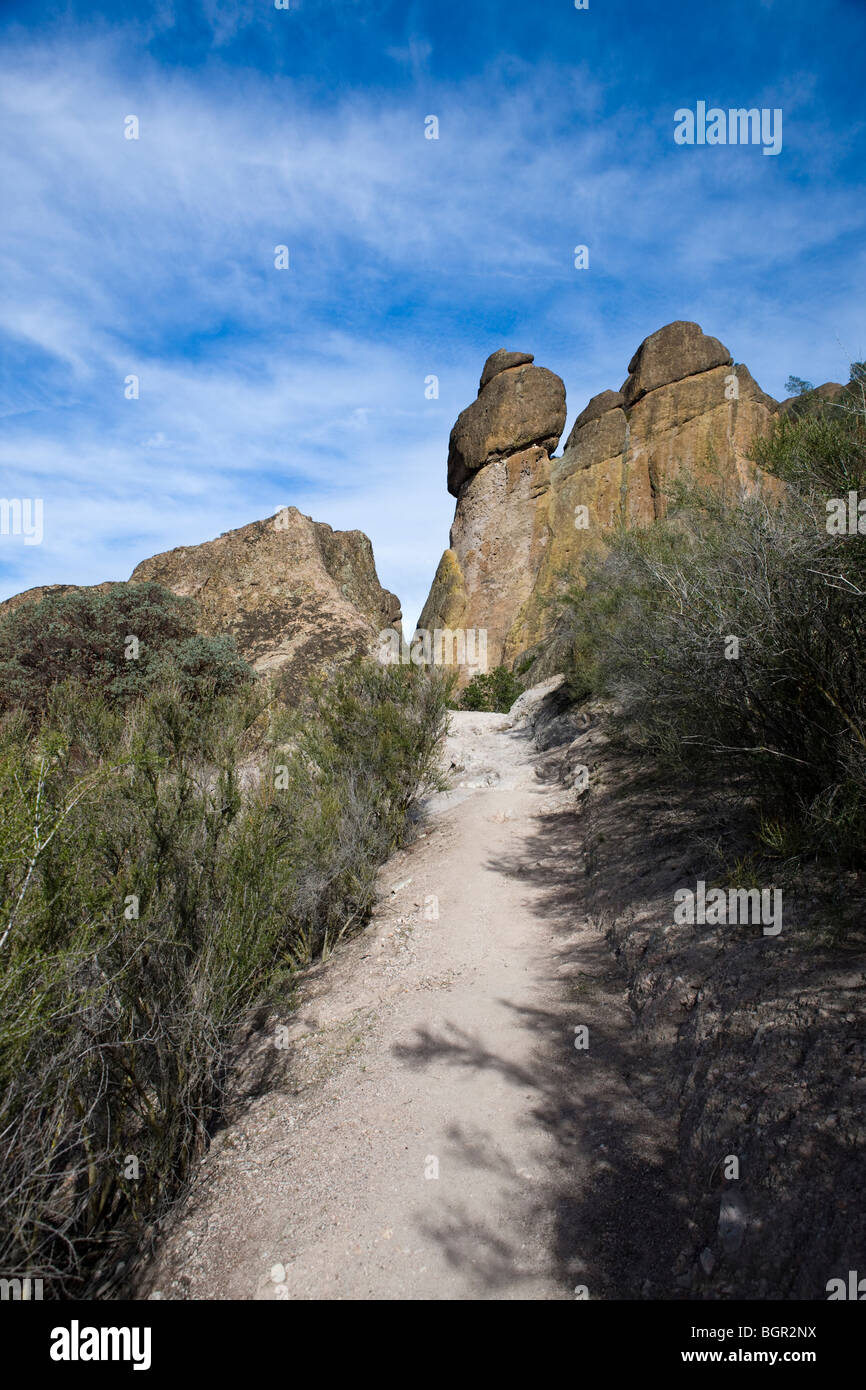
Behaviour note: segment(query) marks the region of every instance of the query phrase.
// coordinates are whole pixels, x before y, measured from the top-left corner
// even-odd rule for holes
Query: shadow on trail
[[[737,848],[745,810],[730,793],[714,798],[703,789],[695,799],[629,768],[613,788],[579,810],[535,817],[514,852],[487,865],[527,886],[526,907],[553,935],[553,950],[539,965],[547,1007],[528,1009],[502,999],[533,1038],[530,1064],[518,1067],[490,1052],[480,1039],[449,1027],[395,1050],[402,1063],[421,1070],[434,1059],[457,1068],[492,1069],[526,1093],[525,1125],[551,1138],[555,1159],[530,1181],[484,1132],[454,1129],[449,1139],[468,1164],[507,1184],[510,1227],[474,1228],[453,1202],[428,1229],[455,1265],[471,1264],[492,1296],[533,1277],[520,1258],[527,1231],[544,1231],[551,1274],[567,1298],[583,1284],[593,1299],[826,1299],[827,1280],[861,1268],[866,1240],[866,1205],[862,1200],[862,1089],[866,1082],[866,1026],[863,1007],[866,955],[859,940],[824,945],[808,925],[822,920],[812,901],[792,902],[792,927],[774,944],[749,928],[702,927],[670,932],[674,888],[719,872],[712,843]],[[724,1183],[721,1170],[725,1155],[739,1156],[740,1181]],[[589,1027],[589,1051],[574,1051],[574,1027]],[[741,1212],[723,1228],[721,1216],[732,1199]]]
[[[439,1031],[419,1030],[413,1042],[393,1049],[398,1061],[421,1072],[434,1061],[460,1070],[491,1071],[526,1093],[525,1126],[553,1140],[554,1164],[542,1173],[523,1175],[485,1130],[454,1125],[447,1135],[455,1153],[470,1167],[507,1182],[516,1229],[482,1229],[458,1200],[447,1205],[425,1232],[436,1238],[452,1266],[469,1266],[491,1295],[536,1274],[525,1267],[521,1252],[527,1233],[544,1229],[549,1251],[549,1271],[567,1298],[577,1285],[587,1285],[590,1298],[681,1297],[671,1269],[687,1237],[684,1200],[670,1143],[657,1117],[629,1089],[628,1078],[636,1066],[631,1017],[624,1000],[625,981],[600,933],[574,931],[587,914],[585,876],[579,866],[582,822],[572,812],[536,819],[516,854],[487,866],[519,880],[531,891],[530,911],[553,926],[556,943],[542,983],[549,1008],[525,1008],[507,999],[499,1000],[534,1037],[530,1065],[519,1066],[491,1051],[480,1038],[447,1022]],[[650,1068],[663,1085],[666,1058],[639,1058],[644,1085]],[[576,1051],[574,1028],[583,1023],[591,1030],[589,1051]]]

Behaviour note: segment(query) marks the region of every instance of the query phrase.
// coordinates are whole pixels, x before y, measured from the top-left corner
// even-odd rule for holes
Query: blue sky
[[[866,20],[865,0],[594,0],[581,12],[568,0],[429,0],[398,4],[292,0],[288,12],[265,0],[60,4],[4,1],[0,13],[0,264],[4,291],[0,308],[0,496],[44,498],[44,543],[0,535],[0,598],[37,583],[125,578],[145,555],[207,539],[291,504],[338,528],[360,527],[372,537],[380,580],[400,595],[410,625],[421,607],[454,512],[444,484],[448,434],[458,412],[474,398],[484,358],[500,345],[530,351],[565,379],[571,421],[594,392],[621,384],[630,355],[645,335],[674,318],[693,319],[724,341],[770,394],[781,396],[789,372],[818,382],[843,377],[849,360],[866,357],[864,314],[866,121],[862,73]],[[685,147],[673,143],[675,109],[708,105],[782,108],[783,150],[776,158],[753,146]],[[589,270],[574,269],[574,245],[589,246]],[[289,246],[290,269],[274,269],[274,246]],[[124,399],[127,375],[140,377],[140,399]],[[439,117],[439,140],[424,139],[425,116]],[[138,116],[140,139],[124,139],[124,118]],[[428,375],[439,377],[439,399],[424,398]]]

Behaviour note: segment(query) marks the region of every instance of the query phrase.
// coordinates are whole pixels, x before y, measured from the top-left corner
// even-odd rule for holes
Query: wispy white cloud
[[[666,110],[606,113],[604,82],[577,64],[564,76],[507,57],[473,80],[431,87],[425,73],[431,47],[421,36],[396,46],[389,57],[424,84],[383,103],[379,94],[358,89],[324,98],[313,85],[216,65],[205,73],[141,64],[130,78],[121,33],[66,44],[41,40],[10,53],[0,94],[0,181],[15,193],[4,208],[0,263],[4,286],[0,333],[8,370],[0,461],[5,495],[45,496],[44,546],[0,546],[0,582],[6,594],[36,582],[121,577],[148,553],[212,536],[291,502],[338,527],[361,527],[372,537],[381,580],[399,593],[414,619],[446,538],[454,504],[443,487],[448,430],[474,393],[483,356],[503,343],[528,348],[567,379],[571,418],[593,392],[619,383],[637,340],[673,317],[697,318],[754,368],[818,376],[842,340],[857,338],[860,308],[834,270],[839,243],[863,235],[863,201],[841,184],[826,188],[818,217],[807,177],[790,180],[751,150],[727,150],[714,164],[673,148]],[[244,7],[211,6],[215,45],[227,44],[244,22]],[[583,276],[571,264],[576,242],[590,245],[592,269]],[[131,113],[140,119],[140,140],[124,140],[123,121]],[[274,269],[274,246],[290,247],[291,270]],[[439,116],[440,140],[424,140],[424,116]],[[424,378],[440,376],[439,400],[424,400]],[[140,399],[124,399],[124,378],[140,377]],[[777,366],[780,341],[793,359]]]

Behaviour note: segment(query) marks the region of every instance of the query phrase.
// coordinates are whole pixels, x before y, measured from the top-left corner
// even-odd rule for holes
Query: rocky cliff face
[[[180,595],[191,597],[200,606],[200,628],[204,634],[228,633],[236,638],[240,652],[260,674],[278,674],[288,694],[298,687],[307,675],[353,655],[375,651],[379,632],[392,626],[400,630],[400,601],[378,583],[371,542],[361,531],[336,531],[289,506],[270,519],[255,522],[200,545],[178,548],[143,561],[131,574],[130,584],[154,580]],[[0,612],[28,600],[75,586],[55,585],[26,591],[0,606]]]
[[[487,628],[488,665],[509,664],[536,648],[551,628],[550,600],[580,569],[582,558],[613,524],[647,525],[664,514],[666,488],[681,469],[690,468],[700,480],[723,479],[746,491],[777,486],[748,460],[751,439],[766,431],[779,405],[759,388],[746,367],[734,363],[726,347],[691,322],[674,322],[645,339],[631,359],[624,385],[593,397],[578,417],[560,456],[553,456],[565,423],[565,387],[557,375],[532,365],[531,355],[500,350],[485,363],[477,400],[461,413],[450,438],[447,485],[458,501],[448,549],[443,555],[418,626],[422,628]],[[546,673],[540,657],[532,678]]]
[[[133,572],[129,582],[156,581],[178,594],[193,598],[200,606],[203,633],[228,633],[236,638],[240,651],[259,673],[277,674],[292,688],[310,672],[353,655],[373,651],[379,631],[400,624],[400,601],[378,583],[370,540],[360,531],[338,532],[289,506],[269,520],[255,522],[199,546],[182,547],[144,561]]]

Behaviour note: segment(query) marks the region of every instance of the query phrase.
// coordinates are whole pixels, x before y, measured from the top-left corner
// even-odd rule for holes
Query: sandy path
[[[668,1281],[678,1234],[668,1137],[629,1088],[631,1021],[621,978],[598,930],[581,915],[581,823],[573,792],[535,777],[538,756],[526,735],[509,729],[503,716],[456,715],[449,744],[463,785],[434,802],[426,835],[384,867],[382,900],[369,929],[305,975],[296,1010],[263,1018],[247,1049],[248,1095],[214,1143],[140,1293],[169,1298],[314,1299],[560,1299],[584,1284],[590,1297],[670,1296]],[[589,1028],[589,1049],[575,1049],[575,1027]],[[288,1028],[288,1048],[273,1045],[280,1025]]]

